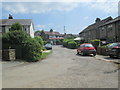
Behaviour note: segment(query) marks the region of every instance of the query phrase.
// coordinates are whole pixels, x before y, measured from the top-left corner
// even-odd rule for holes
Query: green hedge
[[[36,36],[35,38],[39,43],[42,47],[44,45],[44,41],[43,40],[40,36]]]
[[[39,60],[42,53],[41,54],[42,45],[40,45],[40,44],[37,40],[30,37],[26,32],[22,31],[14,30],[16,31],[11,31],[7,33],[3,34],[2,38],[3,44],[5,43],[9,44],[9,46],[13,45],[17,45],[23,48],[22,49],[23,58],[20,58],[25,60],[28,61],[38,61]]]
[[[24,52],[23,50],[24,57],[23,58],[28,61],[36,61],[40,60],[42,53],[41,49],[42,51],[42,49],[41,45],[38,43],[40,42],[38,42],[34,39],[30,38],[32,39],[30,39],[26,42],[27,43],[23,45],[24,49],[23,48]]]
[[[110,45],[112,44],[110,42],[109,44],[101,46],[101,48],[106,48]]]
[[[77,45],[77,43],[72,39],[64,39],[63,42],[63,46],[71,49],[75,49]]]
[[[69,43],[68,41],[68,48],[73,49],[75,49],[77,45],[78,44],[74,41],[70,41]]]
[[[100,40],[98,39],[94,39],[96,40],[91,40],[92,45],[97,49],[98,45],[99,47]]]

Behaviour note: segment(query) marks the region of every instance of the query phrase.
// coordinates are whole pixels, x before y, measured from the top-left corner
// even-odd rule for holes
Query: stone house
[[[22,30],[27,32],[33,39],[34,37],[34,26],[32,20],[33,19],[13,19],[12,16],[9,15],[8,19],[0,19],[0,33],[6,33],[10,31],[11,30],[11,26],[15,23],[20,23],[22,26]]]
[[[84,29],[84,30],[79,33],[79,36],[84,38],[85,40],[87,40],[89,43],[91,40],[94,40],[94,39],[100,39],[100,28],[98,28],[104,24],[109,21],[112,20],[112,17],[108,17],[109,18],[103,19],[102,21],[100,18],[96,18],[95,23],[91,25],[88,26],[87,28]],[[103,33],[103,34],[105,34]],[[104,35],[103,36],[104,36]]]
[[[100,39],[103,39],[109,42],[120,42],[120,16],[119,16],[114,19],[108,22],[107,22],[103,25],[99,27],[100,31]]]

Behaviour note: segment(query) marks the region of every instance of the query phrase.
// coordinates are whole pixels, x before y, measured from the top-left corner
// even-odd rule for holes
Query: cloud
[[[85,16],[84,19],[84,20],[88,20],[89,18],[89,16]]]
[[[36,25],[36,28],[41,29],[45,28],[47,26],[45,25]]]
[[[118,4],[119,0],[101,0],[101,2],[98,0],[95,1],[97,2],[90,2],[86,3],[86,6],[92,8],[93,9],[100,10],[106,13],[110,13],[108,14],[113,13],[117,13],[118,11]]]
[[[36,2],[21,3],[19,2],[15,3],[9,2],[11,3],[3,3],[2,8],[2,9],[11,13],[18,14],[18,13],[25,14],[33,13],[36,14],[49,12],[54,11],[70,11],[77,7],[79,5],[76,3],[62,3],[48,2],[40,2],[34,3]]]
[[[96,1],[94,0],[25,0],[23,1],[22,2],[87,2]],[[2,2],[20,2],[22,1],[20,0],[16,0],[18,1],[14,0],[2,0]]]
[[[61,0],[58,2],[51,2],[56,0],[44,0],[48,2],[43,2],[43,0],[37,0],[42,2],[18,2],[14,3],[16,2],[4,2],[2,6],[3,12],[4,10],[6,11],[13,14],[37,14],[44,13],[60,11],[63,12],[61,11],[65,12],[68,11],[66,12],[73,10],[81,5],[81,6],[86,7],[88,7],[94,10],[94,9],[104,11],[102,12],[109,13],[114,13],[118,12],[118,1],[120,0],[69,0],[69,3],[68,0]],[[29,0],[32,1],[34,0]]]

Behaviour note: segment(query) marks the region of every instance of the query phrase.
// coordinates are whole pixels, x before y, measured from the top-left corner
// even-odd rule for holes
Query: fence
[[[107,53],[106,48],[97,47],[97,54],[102,55],[108,56],[107,55]]]

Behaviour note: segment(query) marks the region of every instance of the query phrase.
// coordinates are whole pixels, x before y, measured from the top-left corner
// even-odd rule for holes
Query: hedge
[[[38,61],[39,60],[42,53],[41,52],[42,47],[37,40],[30,37],[27,33],[23,31],[15,30],[16,31],[11,31],[7,33],[3,34],[2,38],[3,44],[6,43],[10,45],[8,46],[14,45],[15,44],[20,46],[21,48],[22,46],[22,50],[23,58],[20,58],[25,60],[28,61]]]
[[[71,49],[75,49],[77,45],[77,43],[72,39],[64,39],[63,42],[63,46]]]
[[[73,49],[75,49],[77,45],[78,44],[74,41],[70,41],[69,43],[68,41],[68,48]]]

